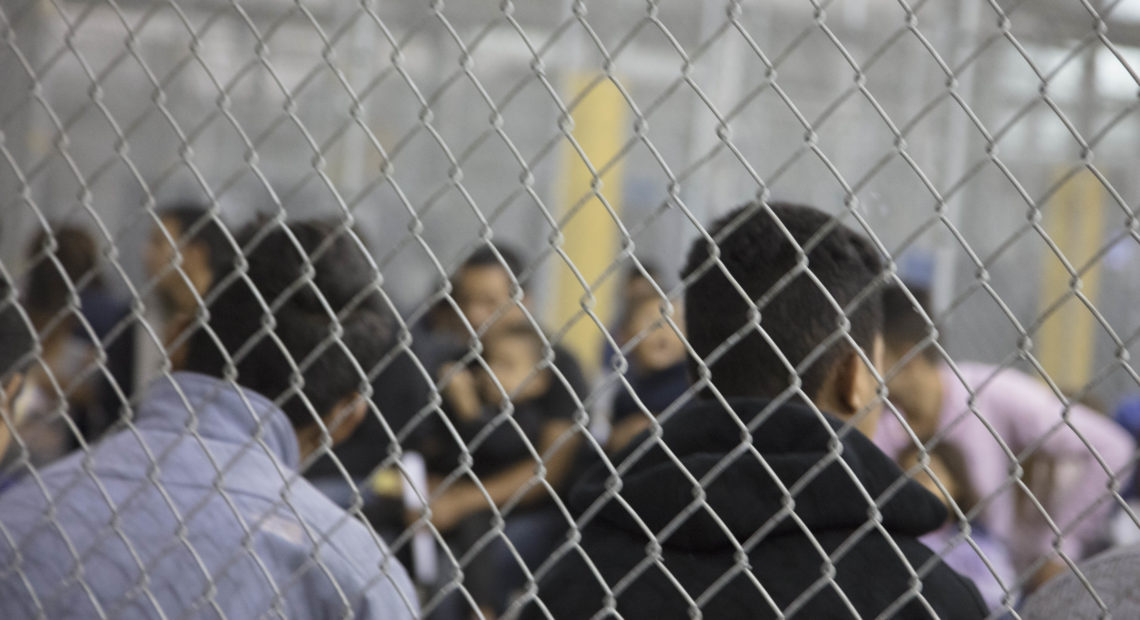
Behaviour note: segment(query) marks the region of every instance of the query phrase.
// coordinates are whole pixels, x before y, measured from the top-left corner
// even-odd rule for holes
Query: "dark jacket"
[[[783,613],[810,619],[842,618],[886,616],[909,618],[981,618],[987,613],[974,585],[940,562],[916,537],[939,527],[948,516],[940,501],[913,481],[906,481],[880,510],[883,532],[867,523],[873,508],[852,475],[872,498],[878,498],[903,475],[898,467],[861,434],[851,428],[842,438],[842,458],[811,472],[829,458],[830,428],[838,431],[843,425],[828,415],[826,426],[815,412],[801,405],[781,405],[751,432],[751,447],[738,418],[751,425],[768,403],[756,399],[731,401],[735,417],[714,401],[697,401],[664,422],[663,440],[687,473],[658,445],[637,459],[638,440],[612,460],[617,468],[632,457],[632,464],[621,477],[620,502],[606,496],[610,469],[596,465],[571,492],[571,509],[578,515],[591,515],[582,530],[581,547],[616,598],[616,611],[625,618],[689,618],[693,600],[706,618],[768,618]],[[540,580],[537,595],[554,618],[589,618],[605,607],[605,594],[593,571],[572,548]],[[661,545],[660,562],[646,561],[652,545],[645,528],[654,533]],[[795,488],[794,518],[784,512],[786,493],[782,488]],[[911,567],[922,574],[921,599],[910,585]],[[699,502],[689,475],[703,482],[707,508]],[[533,603],[522,617],[543,619],[548,614]],[[833,556],[834,580],[829,580],[830,566],[819,550]],[[737,562],[737,549],[725,530],[747,551]],[[777,485],[767,467],[780,479]]]

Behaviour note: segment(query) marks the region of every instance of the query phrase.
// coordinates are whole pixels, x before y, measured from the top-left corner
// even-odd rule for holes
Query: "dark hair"
[[[801,205],[772,203],[769,210],[754,202],[738,208],[715,222],[709,231],[717,246],[699,238],[692,246],[681,277],[687,282],[685,297],[687,337],[695,352],[705,359],[724,343],[738,339],[710,364],[712,384],[726,396],[776,397],[793,384],[794,378],[764,337],[755,328],[740,332],[754,321],[750,303],[739,294],[736,285],[759,307],[761,326],[794,368],[837,332],[845,318],[834,310],[820,286],[832,295],[842,310],[856,304],[849,312],[849,336],[868,353],[881,328],[882,310],[880,294],[872,288],[883,267],[879,254],[868,240],[817,209]],[[851,349],[844,339],[837,339],[800,374],[803,392],[811,399],[817,395],[830,371]],[[806,251],[806,261],[801,259],[788,234]],[[689,360],[694,379],[699,379],[696,360]],[[808,270],[819,280],[819,284],[806,274]],[[806,269],[796,274],[801,262]]]
[[[393,339],[388,308],[377,287],[378,274],[372,262],[344,228],[331,222],[307,221],[285,225],[278,222],[261,222],[240,233],[238,238],[246,254],[247,276],[222,283],[216,298],[209,304],[209,330],[201,329],[191,338],[186,369],[222,378],[228,370],[218,343],[232,356],[244,348],[249,349],[236,363],[236,383],[277,401],[296,429],[315,423],[314,413],[325,416],[338,401],[358,391],[367,395],[369,379],[358,372],[345,347],[366,375],[382,360]],[[263,305],[274,309],[272,335],[263,333]],[[301,371],[299,378],[282,349],[286,349]],[[302,398],[291,388],[303,379]],[[322,297],[336,317],[328,315]]]
[[[170,219],[177,222],[181,238],[174,241],[184,246],[199,245],[205,248],[208,256],[208,264],[215,284],[224,279],[234,267],[234,249],[226,235],[225,228],[226,224],[217,217],[211,214],[205,206],[195,203],[178,203],[159,208],[156,214],[161,219]]]
[[[908,289],[927,316],[931,316],[930,292],[924,287],[907,283],[904,288],[897,284],[892,284],[883,290],[884,326],[884,340],[887,348],[902,355],[931,335],[931,326],[923,316],[915,308],[913,303],[906,293]],[[920,354],[930,361],[937,361],[940,357],[937,348],[927,343]]]
[[[39,321],[47,321],[65,309],[71,288],[82,284],[86,287],[102,287],[102,281],[98,273],[98,251],[95,241],[88,232],[79,227],[64,225],[49,231],[41,231],[27,250],[27,257],[36,261],[28,274],[28,284],[24,293],[25,308]],[[55,247],[50,248],[54,239]]]
[[[620,306],[617,313],[617,327],[623,330],[627,329],[634,314],[641,305],[651,300],[660,302],[661,298],[654,293],[629,296],[629,288],[636,280],[644,280],[648,282],[657,282],[660,277],[660,272],[653,264],[642,262],[643,271],[632,266],[626,273],[622,285],[626,288],[619,300]]]
[[[507,246],[487,244],[479,247],[464,261],[457,272],[457,276],[467,269],[489,267],[503,268],[504,264],[516,278],[520,276],[524,266],[519,254],[512,248]]]
[[[35,338],[30,326],[20,312],[17,300],[5,278],[0,275],[0,387],[13,374],[22,370],[35,348]]]
[[[979,503],[979,496],[973,485],[969,476],[969,467],[964,455],[953,445],[943,441],[925,449],[929,456],[942,462],[957,488],[952,498],[964,514],[973,509]],[[919,447],[911,445],[896,460],[901,464],[911,460],[918,461]]]

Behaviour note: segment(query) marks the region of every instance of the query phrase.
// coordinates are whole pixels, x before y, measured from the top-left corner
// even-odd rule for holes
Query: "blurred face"
[[[456,282],[456,300],[468,321],[476,331],[484,330],[486,334],[505,326],[516,324],[526,319],[522,311],[512,298],[510,278],[501,266],[487,266],[469,267],[462,270]],[[494,316],[494,324],[488,324]]]
[[[549,382],[549,372],[545,371],[531,376],[540,359],[536,345],[529,337],[513,334],[493,338],[487,342],[484,356],[492,373],[508,396],[515,402],[524,402],[541,396],[547,389]],[[481,398],[488,404],[499,405],[503,399],[499,389],[486,373],[479,373]]]
[[[190,281],[194,291],[190,289],[176,267],[175,262],[178,255],[177,245],[181,245],[183,231],[177,219],[164,217],[160,219],[161,228],[157,227],[152,231],[145,252],[145,263],[149,277],[158,280],[156,290],[166,303],[170,303],[177,312],[193,311],[196,304],[194,290],[201,296],[205,293],[212,281],[212,276],[207,249],[201,243],[192,243],[181,248],[182,262],[178,266]],[[167,240],[167,234],[174,244]]]
[[[686,353],[684,342],[663,318],[660,309],[660,301],[655,298],[651,298],[637,304],[632,313],[628,325],[628,338],[643,337],[632,352],[633,357],[641,370],[648,372],[653,372],[666,369],[684,361]],[[683,320],[677,312],[672,318],[679,327]]]
[[[648,280],[638,272],[629,278],[626,285],[625,296],[627,306],[631,306],[638,300],[652,296],[656,296],[656,292],[649,280]]]
[[[917,355],[903,366],[896,368],[901,358],[908,351],[897,351],[892,348],[886,352],[884,370],[889,376],[887,383],[889,391],[889,398],[905,417],[908,423],[920,439],[924,441],[929,440],[937,429],[940,414],[942,394],[941,381],[937,365],[923,356]]]
[[[168,275],[167,270],[174,260],[175,254],[175,249],[164,235],[164,231],[177,243],[181,235],[181,227],[176,220],[169,218],[160,218],[159,225],[152,230],[145,250],[145,264],[148,276],[153,279],[161,276]]]

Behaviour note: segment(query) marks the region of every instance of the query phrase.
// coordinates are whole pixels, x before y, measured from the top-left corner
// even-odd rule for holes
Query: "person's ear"
[[[336,402],[331,411],[325,414],[322,418],[328,430],[334,446],[349,438],[363,421],[368,411],[367,400],[358,393],[354,393]]]
[[[845,354],[841,361],[836,368],[833,383],[834,396],[839,409],[835,412],[846,418],[852,416],[859,410],[859,392],[858,387],[860,382],[859,371],[862,364],[857,353],[852,351]]]
[[[860,416],[853,421],[856,427],[869,436],[873,436],[876,429],[881,408],[878,395],[879,385],[875,372],[857,352],[851,350],[837,366],[833,386],[836,402],[840,410],[836,412],[848,419],[856,416]],[[876,337],[870,351],[865,351],[872,364],[881,368],[883,346],[881,337]]]

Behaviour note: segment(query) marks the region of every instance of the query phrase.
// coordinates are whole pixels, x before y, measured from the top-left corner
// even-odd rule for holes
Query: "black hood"
[[[741,543],[751,537],[784,507],[786,493],[773,478],[772,473],[789,489],[828,458],[833,439],[828,427],[838,433],[844,424],[825,413],[826,424],[808,406],[786,403],[767,415],[767,419],[749,434],[718,401],[694,401],[663,423],[663,441],[673,456],[657,445],[645,452],[621,478],[620,500],[608,499],[593,520],[644,537],[644,531],[623,503],[655,534],[687,510],[691,515],[670,535],[660,541],[664,546],[691,551],[716,551],[732,547],[722,528],[727,528]],[[904,476],[898,466],[857,430],[851,428],[841,438],[841,457],[818,470],[814,479],[796,493],[795,516],[812,532],[856,530],[870,519],[872,505],[852,478],[857,479],[873,501]],[[916,536],[935,530],[945,522],[948,513],[940,500],[918,484],[908,479],[881,509],[883,526],[893,534]],[[611,483],[609,469],[600,464],[592,468],[573,489],[570,506],[579,513],[590,509]],[[703,506],[693,510],[695,486],[677,465],[674,456],[698,481],[717,466],[724,469],[705,489],[706,502],[716,519]],[[770,404],[753,398],[728,401],[737,418],[747,425]],[[767,536],[803,533],[800,524],[785,513],[776,524],[768,524]],[[611,460],[616,467],[638,451],[644,435]],[[770,470],[755,455],[762,456]]]

